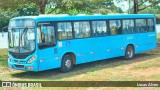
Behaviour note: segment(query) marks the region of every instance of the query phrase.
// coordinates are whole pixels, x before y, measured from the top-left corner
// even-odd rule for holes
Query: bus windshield
[[[26,24],[28,23],[28,21],[27,19],[25,23],[25,20],[21,21],[21,26],[19,20],[18,23],[15,19],[14,21],[11,21],[9,25],[8,32],[9,36],[8,34],[9,50],[9,51],[15,53],[28,53],[33,51],[34,49],[35,51],[35,37],[34,28],[33,26],[35,25],[30,25]]]

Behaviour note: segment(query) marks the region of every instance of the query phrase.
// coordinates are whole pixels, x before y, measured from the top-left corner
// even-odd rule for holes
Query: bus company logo
[[[2,82],[2,87],[11,87],[11,82]]]
[[[19,63],[17,64],[20,64],[20,60],[16,61]]]

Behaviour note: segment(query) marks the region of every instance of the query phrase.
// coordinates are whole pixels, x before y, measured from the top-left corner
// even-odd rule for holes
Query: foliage
[[[53,14],[67,14],[71,15],[84,14],[93,14],[91,12],[84,10],[70,9],[71,10],[62,11],[64,10],[57,8],[59,9],[55,9],[52,13]],[[47,7],[46,12],[50,12],[51,9],[48,8]]]
[[[21,16],[37,15],[39,15],[39,10],[35,4],[33,3],[29,4],[20,5],[19,8],[18,6],[16,10],[10,10],[12,9],[4,10],[0,10],[1,14],[0,12],[0,27],[1,29],[6,26],[8,26],[9,22],[10,19],[14,17]]]
[[[1,13],[0,13],[0,29],[2,29],[3,27],[8,26],[9,21],[12,18],[16,16],[18,16],[18,13],[10,10],[0,10]],[[0,31],[2,31],[0,30]]]
[[[29,0],[0,0],[0,9],[5,10],[11,9],[9,10],[14,11],[18,8],[18,7],[22,5],[26,4],[30,5],[28,4],[33,3]],[[36,1],[37,0],[35,0],[35,1]]]
[[[118,3],[121,3],[125,1],[130,1],[130,5],[129,3],[130,7],[131,14],[132,13],[136,13],[134,14],[140,13],[145,11],[143,10],[148,11],[148,9],[154,7],[152,8],[158,7],[160,3],[159,0],[114,0]]]
[[[18,11],[19,16],[26,16],[35,15],[39,15],[39,10],[37,6],[33,3],[29,4],[31,5],[26,4],[22,5],[21,6],[17,8],[17,13]]]
[[[46,13],[49,14],[54,13],[58,11],[59,14],[59,12],[63,13],[67,13],[72,14],[73,11],[73,14],[80,13],[98,13],[102,14],[113,13],[122,12],[122,10],[114,5],[114,4],[113,0],[74,0],[76,1],[72,0],[61,0],[55,1],[51,0],[49,3],[48,1]]]

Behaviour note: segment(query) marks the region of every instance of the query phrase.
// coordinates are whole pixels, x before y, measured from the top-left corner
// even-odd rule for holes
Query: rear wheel
[[[63,60],[62,58],[61,71],[63,72],[67,72],[71,70],[73,66],[73,60],[71,56],[69,55],[64,55]]]
[[[134,58],[134,47],[132,45],[128,45],[130,46],[127,46],[125,53],[125,59],[130,60]]]

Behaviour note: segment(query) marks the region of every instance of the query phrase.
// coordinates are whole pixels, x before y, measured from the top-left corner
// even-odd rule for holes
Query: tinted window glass
[[[72,29],[71,22],[61,22],[57,24],[58,26],[58,38],[59,40],[70,39],[72,38]]]
[[[107,35],[107,30],[106,21],[92,21],[92,26],[93,32],[93,36],[103,36]]]
[[[123,20],[123,33],[125,34],[129,34],[134,33],[134,20]]]
[[[122,28],[120,20],[110,20],[109,23],[109,27],[110,29],[109,34],[112,35],[122,34]]]
[[[136,32],[138,33],[147,32],[146,19],[136,19]]]
[[[90,26],[89,22],[85,21],[81,21],[83,22],[74,22],[74,28],[75,34],[75,38],[83,38],[90,37]]]
[[[153,19],[148,19],[148,29],[150,32],[154,31],[154,24]]]
[[[37,30],[38,44],[40,48],[47,47],[53,45],[57,44],[56,43],[55,33],[54,26],[50,24],[46,24],[48,23],[44,24],[39,24]]]

